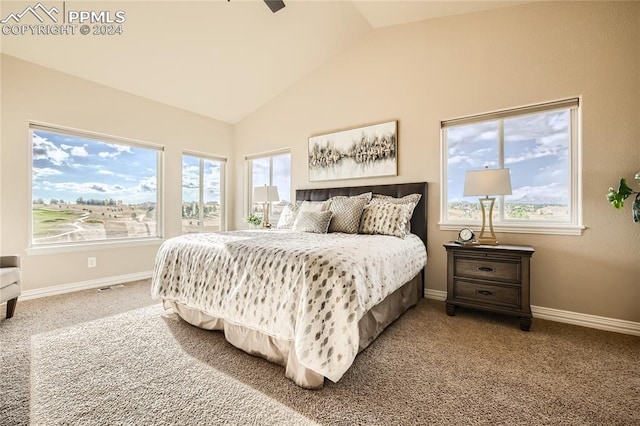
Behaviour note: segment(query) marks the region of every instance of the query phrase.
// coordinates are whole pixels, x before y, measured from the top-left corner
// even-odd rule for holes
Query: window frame
[[[291,171],[291,148],[285,148],[281,149],[257,154],[255,154],[245,156],[245,181],[247,182],[245,186],[246,191],[245,195],[244,212],[244,217],[252,213],[253,199],[253,170],[252,161],[262,159],[269,158],[269,185],[273,185],[273,157],[281,155],[289,154],[290,158],[290,173]],[[275,224],[279,216],[274,218],[272,215],[273,210],[272,203],[269,203],[269,216],[270,222]],[[292,199],[293,190],[292,185],[289,189],[288,199]],[[282,194],[279,194],[281,199],[283,198]]]
[[[28,180],[30,191],[28,199],[28,224],[27,228],[28,236],[27,254],[32,255],[83,251],[90,249],[107,249],[136,246],[156,245],[164,239],[164,198],[163,194],[164,180],[164,146],[143,141],[57,125],[29,120],[28,127],[28,143],[30,148],[28,158]],[[33,145],[33,137],[34,131],[42,131],[77,138],[84,138],[99,142],[140,148],[156,151],[156,235],[145,237],[133,237],[71,242],[45,243],[35,244],[33,236]]]
[[[447,129],[456,126],[493,121],[498,121],[498,168],[504,167],[504,133],[503,124],[505,119],[538,113],[550,112],[560,110],[569,110],[570,122],[569,126],[570,138],[568,159],[569,187],[569,221],[559,223],[535,221],[515,221],[504,218],[504,196],[496,196],[496,208],[498,215],[493,222],[495,232],[512,233],[543,234],[560,235],[582,235],[584,228],[582,220],[581,137],[581,96],[563,99],[502,110],[441,121],[440,126],[441,156],[440,215],[439,230],[458,230],[462,227],[476,226],[480,228],[481,220],[447,220],[448,210],[448,158]]]
[[[221,170],[220,171],[220,231],[224,231],[227,229],[226,216],[226,171],[227,159],[223,157],[190,150],[182,150],[181,165],[182,165],[184,155],[199,159],[199,213],[200,229],[197,233],[209,232],[203,230],[204,224],[204,211],[203,207],[204,193],[204,176],[203,172],[205,160],[214,161],[220,163]],[[180,217],[180,222],[181,235],[188,235],[183,232],[182,225],[183,216],[181,212]],[[183,181],[182,166],[181,168],[181,189]],[[184,202],[181,190],[181,207]],[[190,234],[195,234],[195,231]]]

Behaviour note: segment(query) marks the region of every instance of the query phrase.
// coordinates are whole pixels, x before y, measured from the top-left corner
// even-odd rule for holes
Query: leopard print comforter
[[[156,298],[174,301],[237,325],[242,325],[282,340],[292,340],[300,364],[336,382],[347,371],[358,352],[358,321],[372,307],[416,275],[426,265],[426,250],[423,242],[413,234],[403,239],[391,236],[332,233],[319,234],[278,231],[235,231],[231,232],[186,235],[166,240],[158,251],[152,281],[152,295]]]

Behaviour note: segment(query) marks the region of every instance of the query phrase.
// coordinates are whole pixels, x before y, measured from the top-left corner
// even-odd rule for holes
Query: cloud
[[[35,168],[35,166],[32,170],[33,176],[34,179],[38,179],[44,177],[58,175],[64,174],[62,172],[56,169],[50,168]]]
[[[137,187],[138,190],[144,192],[155,192],[157,188],[156,176],[152,176],[145,179],[142,179],[139,183]]]
[[[119,184],[109,184],[98,182],[89,182],[85,183],[71,182],[57,182],[43,181],[39,188],[46,191],[65,192],[70,193],[72,197],[82,196],[86,198],[90,198],[95,195],[99,194],[101,198],[107,198],[130,199],[131,202],[135,202],[136,197],[140,201],[144,201],[148,200],[148,193],[155,190],[155,177],[152,179],[147,179],[144,183],[132,186],[126,187]],[[141,196],[141,186],[145,186],[145,196]]]
[[[116,174],[111,171],[107,170],[98,170],[97,173],[103,175],[114,175]]]
[[[130,146],[128,146],[99,142],[100,145],[103,145],[113,150],[111,151],[102,151],[97,154],[102,158],[112,158],[118,156],[123,153],[133,153]]]
[[[465,162],[469,163],[470,161],[470,157],[467,156],[457,155],[448,158],[448,162],[450,165],[455,164],[457,164]]]
[[[183,190],[187,190],[191,196],[197,193],[189,190],[195,190],[199,188],[199,177],[200,169],[199,165],[195,165],[189,164],[183,161],[182,170],[182,186]]]
[[[507,199],[515,201],[528,202],[535,202],[540,203],[544,202],[561,204],[568,203],[569,193],[567,185],[562,183],[555,182],[547,185],[529,186],[525,186],[514,188],[511,196],[507,196]]]
[[[557,134],[537,139],[535,145],[532,149],[520,151],[518,156],[505,157],[505,164],[511,164],[538,158],[552,156],[558,157],[561,159],[566,159],[568,155],[569,143],[568,138],[566,134]]]
[[[88,157],[89,155],[85,148],[86,146],[87,145],[80,147],[73,147],[71,150],[71,154],[72,156],[81,157]]]
[[[47,160],[53,164],[59,166],[65,164],[69,157],[69,154],[55,145],[55,144],[44,138],[34,133],[32,142],[33,144],[33,160]]]
[[[106,193],[108,190],[104,185],[100,184],[93,184],[89,186],[89,188],[95,191],[102,193]]]

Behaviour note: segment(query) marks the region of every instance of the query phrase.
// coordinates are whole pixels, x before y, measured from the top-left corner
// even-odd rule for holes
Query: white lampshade
[[[479,196],[502,195],[512,195],[510,172],[508,168],[498,169],[490,169],[486,168],[482,170],[477,170],[467,171],[465,175],[464,191],[463,196]]]
[[[277,186],[271,186],[263,185],[265,186],[255,187],[254,186],[253,199],[254,202],[275,202],[279,201],[279,197],[278,193]]]

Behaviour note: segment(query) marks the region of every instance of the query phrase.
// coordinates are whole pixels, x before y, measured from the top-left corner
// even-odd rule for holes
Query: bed
[[[368,235],[333,232],[328,233],[296,232],[289,230],[255,230],[187,235],[166,240],[158,251],[152,281],[152,297],[162,300],[166,309],[171,309],[187,322],[201,328],[222,331],[231,344],[251,354],[260,356],[285,367],[285,375],[301,387],[313,389],[323,387],[325,379],[337,382],[350,367],[358,353],[367,347],[386,327],[419,301],[424,291],[424,267],[426,263],[427,183],[408,183],[404,184],[296,190],[297,203],[352,198],[369,193],[401,199],[412,194],[421,194],[409,222],[407,236]]]

